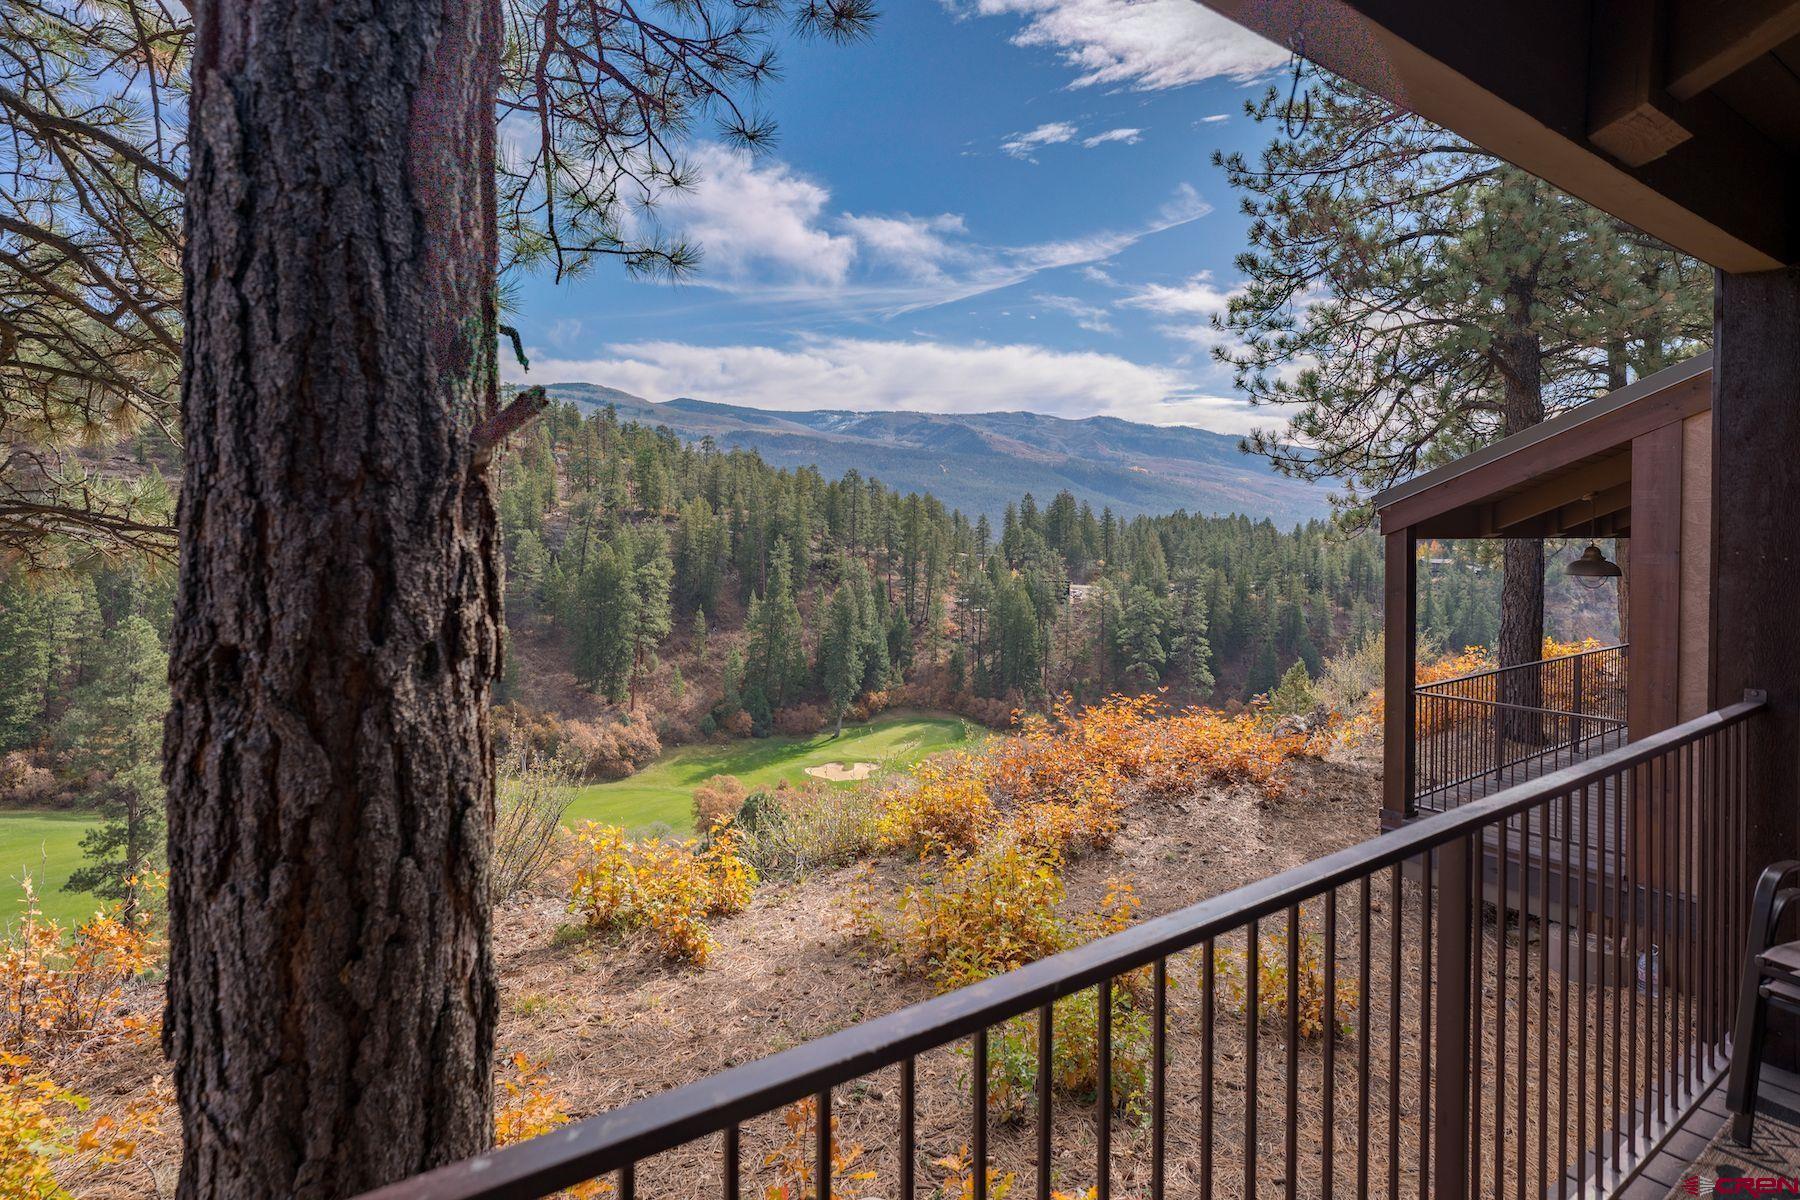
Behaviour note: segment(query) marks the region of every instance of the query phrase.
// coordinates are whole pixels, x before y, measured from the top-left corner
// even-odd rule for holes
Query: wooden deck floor
[[[1618,1195],[1624,1200],[1661,1200],[1665,1197],[1686,1195],[1685,1182],[1698,1173],[1710,1186],[1712,1169],[1702,1172],[1696,1165],[1727,1121],[1723,1080],[1719,1081]],[[1770,1170],[1800,1179],[1800,1075],[1766,1066],[1758,1097],[1758,1120],[1746,1172],[1765,1177]]]

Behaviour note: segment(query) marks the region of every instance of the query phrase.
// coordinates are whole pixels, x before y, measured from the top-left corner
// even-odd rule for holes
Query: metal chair
[[[1740,1146],[1751,1145],[1756,1097],[1762,1062],[1769,1004],[1774,1004],[1788,1012],[1800,1014],[1800,941],[1774,943],[1774,938],[1789,905],[1800,898],[1800,888],[1789,885],[1800,878],[1800,861],[1786,860],[1767,867],[1760,877],[1755,892],[1733,1044],[1726,1103],[1732,1118],[1732,1139]]]

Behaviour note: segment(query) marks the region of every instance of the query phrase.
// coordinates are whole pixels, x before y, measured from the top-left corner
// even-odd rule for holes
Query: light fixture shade
[[[1597,545],[1591,543],[1579,557],[1569,562],[1565,568],[1565,574],[1581,580],[1589,586],[1598,586],[1607,579],[1617,578],[1622,575],[1621,568],[1606,557]]]

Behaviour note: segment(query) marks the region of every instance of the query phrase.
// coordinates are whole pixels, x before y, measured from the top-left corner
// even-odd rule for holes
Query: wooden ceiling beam
[[[1668,18],[1668,92],[1678,99],[1691,99],[1761,56],[1800,35],[1800,0],[1678,0],[1670,6]],[[1641,4],[1643,9],[1653,9],[1653,5]]]
[[[1493,527],[1501,536],[1523,522],[1549,514],[1578,501],[1585,506],[1586,501],[1579,498],[1603,493],[1624,483],[1628,487],[1631,474],[1631,456],[1626,452],[1575,469],[1518,493],[1498,499],[1493,503]]]
[[[1594,495],[1593,501],[1579,500],[1563,506],[1548,517],[1557,533],[1551,536],[1572,536],[1586,533],[1591,525],[1596,531],[1595,536],[1606,536],[1604,531],[1615,516],[1631,506],[1631,483],[1627,481]]]
[[[1652,129],[1633,154],[1640,158],[1662,144],[1674,147],[1635,166],[1591,139],[1592,0],[1510,0],[1502,4],[1446,4],[1439,0],[1201,0],[1212,8],[1284,46],[1303,43],[1306,57],[1461,135],[1468,140],[1684,251],[1728,272],[1758,272],[1800,263],[1800,228],[1790,218],[1800,207],[1800,175],[1794,157],[1705,95],[1674,111],[1677,124],[1693,135],[1676,143],[1672,129]],[[1736,37],[1709,51],[1707,61],[1722,65],[1785,27],[1787,2],[1741,0],[1764,18],[1725,21]],[[1664,27],[1670,55],[1685,25]],[[1739,0],[1711,0],[1721,11]]]
[[[1675,112],[1676,104],[1664,86],[1664,25],[1658,18],[1657,6],[1637,0],[1595,0],[1594,43],[1591,56],[1588,121],[1588,139],[1628,166],[1640,167],[1666,154],[1694,135]]]

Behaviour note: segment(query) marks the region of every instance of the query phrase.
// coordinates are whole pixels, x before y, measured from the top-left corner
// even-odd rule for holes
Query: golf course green
[[[809,780],[805,769],[833,764],[906,767],[935,752],[976,743],[987,735],[980,728],[959,718],[918,712],[894,712],[859,725],[847,725],[838,739],[828,731],[809,737],[774,737],[676,747],[630,778],[579,788],[565,818],[571,826],[590,819],[638,830],[662,822],[681,833],[692,830],[692,791],[712,775],[732,774],[752,789],[769,787],[783,780],[796,784]],[[63,891],[63,884],[82,863],[79,841],[94,820],[93,814],[35,810],[0,811],[0,931],[15,923],[21,911],[22,878],[29,873],[37,889],[42,911],[68,928],[92,914],[102,903],[91,895]]]
[[[973,744],[987,735],[978,727],[960,718],[915,712],[886,713],[862,725],[847,725],[836,739],[829,730],[809,737],[774,737],[676,747],[630,778],[580,788],[564,819],[570,826],[589,819],[637,830],[661,821],[681,833],[692,829],[692,791],[712,775],[733,775],[751,789],[770,787],[783,780],[795,784],[807,781],[806,768],[835,763],[874,763],[881,767],[906,767],[936,752]]]
[[[37,889],[42,912],[68,928],[93,914],[102,902],[90,895],[63,891],[63,884],[82,863],[79,841],[94,820],[92,814],[33,810],[0,811],[0,931],[14,924],[22,911],[22,878],[28,873]]]

